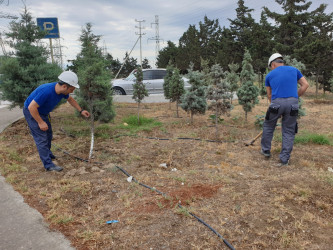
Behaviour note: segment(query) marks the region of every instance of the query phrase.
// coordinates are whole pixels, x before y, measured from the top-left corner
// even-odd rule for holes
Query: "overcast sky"
[[[30,13],[35,18],[57,17],[60,31],[63,58],[65,65],[68,59],[74,59],[80,50],[80,44],[78,40],[82,29],[88,21],[93,24],[93,33],[96,35],[102,35],[100,46],[105,46],[110,54],[114,57],[122,61],[126,51],[129,52],[137,41],[139,29],[135,27],[140,25],[136,20],[140,21],[145,20],[142,24],[145,28],[141,31],[146,34],[142,37],[142,54],[143,58],[147,58],[152,66],[155,62],[155,55],[156,41],[148,38],[156,38],[155,21],[155,16],[158,15],[159,21],[159,30],[160,44],[160,48],[163,48],[169,39],[178,45],[178,40],[188,28],[190,24],[198,26],[199,22],[202,21],[205,15],[210,19],[218,19],[221,26],[229,26],[228,18],[234,19],[236,14],[237,0],[142,0],[95,0],[91,1],[85,0],[22,0],[0,0],[0,14],[9,14],[18,16],[22,13],[25,3]],[[257,21],[260,17],[263,6],[267,6],[273,11],[282,13],[281,7],[273,0],[245,0],[245,6],[256,10],[251,14]],[[322,3],[328,4],[326,13],[333,12],[331,0],[313,0],[311,11]],[[0,33],[8,32],[9,19],[0,18]],[[139,60],[139,42],[130,55]],[[49,39],[43,41],[49,43]]]

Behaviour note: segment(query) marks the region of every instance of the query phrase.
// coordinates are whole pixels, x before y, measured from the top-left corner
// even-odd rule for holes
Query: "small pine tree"
[[[238,69],[239,69],[239,65],[237,64],[229,64],[228,66],[230,70],[230,72],[227,72],[226,75],[226,79],[227,81],[230,85],[230,91],[233,93],[237,91],[239,87],[239,81],[240,79],[237,73]],[[231,97],[231,102],[232,104],[233,95]]]
[[[201,70],[202,68],[201,72],[203,73],[203,77],[204,85],[207,86],[209,85],[210,77],[210,73],[209,60],[204,60],[201,56]]]
[[[41,31],[33,20],[31,15],[25,8],[19,20],[10,23],[10,32],[6,33],[6,36],[11,40],[9,44],[14,51],[14,57],[4,57],[0,67],[0,71],[3,75],[2,78],[3,82],[0,86],[2,93],[2,99],[7,100],[11,102],[11,108],[17,106],[22,107],[26,99],[32,91],[36,89],[39,85],[56,80],[62,70],[58,65],[47,63],[48,53],[45,47],[41,46],[39,42],[45,35],[45,31]]]
[[[219,136],[218,129],[218,121],[221,114],[227,114],[231,110],[232,106],[230,101],[232,98],[233,94],[230,90],[231,86],[227,80],[223,79],[224,75],[222,68],[220,65],[217,64],[212,66],[210,74],[209,73],[211,79],[210,84],[207,89],[207,99],[211,101],[208,108],[215,111],[215,119],[216,137],[217,141]]]
[[[193,124],[193,118],[194,114],[204,114],[206,110],[207,106],[205,91],[206,91],[206,86],[204,86],[203,79],[203,75],[201,72],[197,71],[193,71],[193,65],[190,70],[188,75],[191,86],[185,93],[182,97],[181,100],[181,105],[180,105],[185,111],[190,112],[191,118],[191,124]]]
[[[166,74],[164,78],[163,88],[164,92],[164,94],[165,98],[170,100],[170,110],[171,108],[171,102],[170,89],[171,79],[173,74],[174,68],[173,64],[172,66],[172,61],[170,60],[168,65],[166,69]]]
[[[247,113],[252,111],[252,109],[259,101],[258,99],[259,91],[258,87],[254,85],[255,74],[254,73],[253,68],[251,64],[252,60],[251,56],[248,50],[246,50],[244,54],[244,58],[242,63],[241,80],[242,86],[238,89],[237,93],[239,104],[242,105],[243,109],[245,112],[245,119],[247,122]]]
[[[181,76],[180,75],[179,69],[175,69],[172,76],[170,83],[170,90],[169,95],[170,93],[170,99],[172,102],[176,102],[176,113],[177,119],[179,116],[178,107],[182,96],[185,92],[184,86],[184,82]]]
[[[107,60],[103,57],[101,48],[98,47],[100,36],[93,35],[91,23],[87,23],[85,28],[83,29],[79,39],[81,43],[81,51],[77,56],[76,63],[78,71],[80,89],[76,90],[77,100],[81,107],[89,110],[91,115],[90,117],[91,145],[89,155],[89,161],[92,157],[94,146],[94,134],[95,130],[94,123],[96,121],[109,122],[114,118],[115,114],[112,103],[112,91],[110,86],[111,78],[110,72],[107,68]]]
[[[140,66],[137,70],[136,75],[136,81],[134,85],[133,83],[133,95],[132,99],[134,99],[138,104],[138,124],[140,124],[140,105],[143,99],[147,96],[148,96],[148,92],[143,82],[143,73],[141,68]]]
[[[266,75],[270,72],[269,71],[267,67],[265,73],[263,76],[262,82],[261,82],[260,86],[259,93],[263,100],[266,96],[267,98],[267,90],[265,84]],[[268,101],[268,97],[266,100]]]

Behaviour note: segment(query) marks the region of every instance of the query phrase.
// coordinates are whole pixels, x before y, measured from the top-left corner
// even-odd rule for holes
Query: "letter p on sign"
[[[56,18],[37,18],[37,26],[41,28],[40,29],[49,32],[43,37],[46,38],[60,38],[60,36],[58,24],[58,19]]]

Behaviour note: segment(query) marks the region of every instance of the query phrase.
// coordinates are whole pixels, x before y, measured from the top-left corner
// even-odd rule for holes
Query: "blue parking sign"
[[[60,38],[58,23],[58,19],[56,18],[37,18],[37,26],[44,30],[48,31],[48,34],[43,37],[45,38]]]

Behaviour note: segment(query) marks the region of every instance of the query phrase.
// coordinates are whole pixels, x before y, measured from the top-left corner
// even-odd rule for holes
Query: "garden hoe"
[[[262,135],[263,131],[261,131],[257,136],[250,141],[246,142],[245,143],[246,146],[253,145],[254,142]]]

